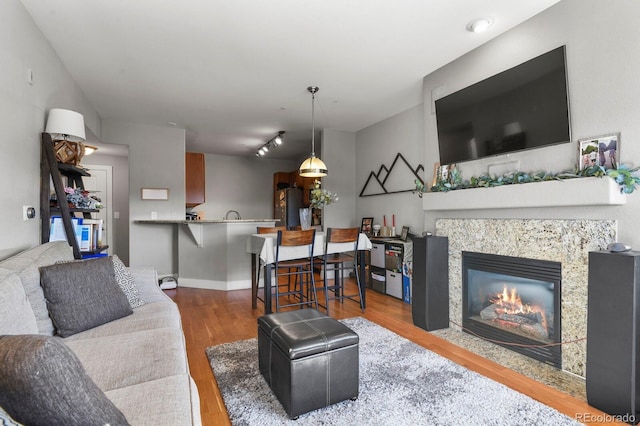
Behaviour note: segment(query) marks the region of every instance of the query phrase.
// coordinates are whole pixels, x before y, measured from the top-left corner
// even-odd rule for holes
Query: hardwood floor
[[[257,318],[263,313],[263,306],[260,301],[256,310],[251,310],[251,290],[239,290],[227,292],[180,287],[166,292],[178,305],[181,313],[187,348],[190,370],[199,390],[203,425],[231,425],[227,413],[205,353],[207,347],[223,343],[250,338],[257,336]],[[373,291],[367,291],[367,310],[363,315],[357,304],[349,301],[342,303],[334,302],[330,303],[331,316],[338,319],[361,316],[455,362],[531,397],[577,420],[591,425],[616,423],[604,422],[605,414],[586,403],[454,345],[413,325],[410,305]]]

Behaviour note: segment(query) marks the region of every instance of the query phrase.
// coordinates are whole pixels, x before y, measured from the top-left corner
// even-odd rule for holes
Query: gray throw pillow
[[[41,282],[50,315],[59,336],[66,337],[131,314],[132,310],[127,298],[116,282],[114,268],[111,258],[104,257],[86,261],[56,264],[40,268]]]
[[[29,425],[104,425],[108,424],[112,426],[129,424],[124,416],[89,377],[75,354],[65,345],[54,337],[38,335],[9,335],[0,337],[0,405],[15,421]]]
[[[136,308],[145,304],[145,302],[140,298],[138,289],[130,272],[118,256],[114,255],[112,258],[116,280],[118,284],[126,296],[130,304],[131,308]]]

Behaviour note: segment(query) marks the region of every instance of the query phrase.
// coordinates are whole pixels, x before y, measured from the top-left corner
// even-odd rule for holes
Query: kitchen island
[[[276,219],[249,219],[229,220],[225,219],[197,220],[146,219],[134,221],[135,223],[156,226],[176,226],[176,244],[178,263],[178,285],[182,287],[189,287],[218,290],[226,290],[247,289],[251,288],[251,262],[250,255],[246,253],[246,241],[248,236],[256,233],[257,226],[274,226]]]

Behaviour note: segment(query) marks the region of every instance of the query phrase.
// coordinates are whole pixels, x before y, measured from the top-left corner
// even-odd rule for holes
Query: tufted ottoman
[[[290,418],[296,418],[301,414],[348,399],[357,399],[359,391],[359,336],[343,324],[314,309],[299,310],[268,314],[258,318],[259,369]]]

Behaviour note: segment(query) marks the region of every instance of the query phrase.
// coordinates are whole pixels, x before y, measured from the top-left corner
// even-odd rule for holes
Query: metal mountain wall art
[[[361,197],[381,195],[406,192],[412,192],[416,189],[414,183],[417,178],[423,183],[424,166],[420,164],[415,168],[411,166],[401,153],[398,153],[392,163],[389,167],[383,164],[380,167],[377,172],[371,171],[359,195]]]

